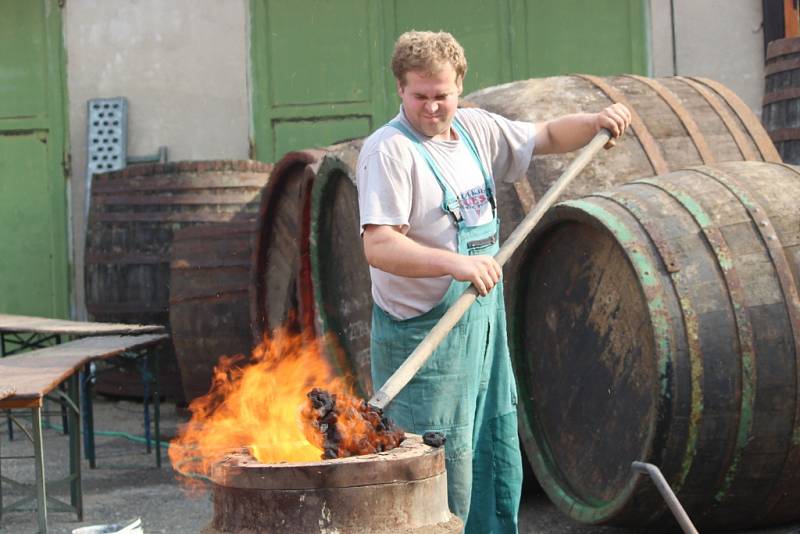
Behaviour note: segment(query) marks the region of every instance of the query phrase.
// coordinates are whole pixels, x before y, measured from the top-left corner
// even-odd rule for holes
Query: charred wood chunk
[[[440,432],[429,431],[424,433],[422,438],[424,443],[427,445],[438,448],[444,445],[446,441],[446,437]]]

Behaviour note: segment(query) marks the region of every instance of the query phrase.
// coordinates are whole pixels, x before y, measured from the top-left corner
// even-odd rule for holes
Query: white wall
[[[700,76],[719,81],[734,91],[753,111],[757,116],[761,117],[761,100],[764,93],[764,36],[762,20],[761,0],[650,0],[650,27],[653,76]]]
[[[125,96],[129,104],[128,154],[133,156],[154,154],[160,145],[168,146],[169,160],[244,159],[248,157],[250,122],[248,73],[247,0],[70,0],[66,2],[64,26],[67,60],[72,175],[70,188],[74,261],[74,315],[85,318],[83,291],[84,210],[86,154],[86,101],[92,98]]]
[[[760,117],[764,83],[763,17],[761,0],[650,0],[651,26],[651,42],[653,75],[658,77],[675,75],[700,76],[717,80],[731,89]]]

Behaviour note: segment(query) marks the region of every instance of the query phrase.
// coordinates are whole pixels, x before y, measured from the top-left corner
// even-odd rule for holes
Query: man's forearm
[[[433,277],[449,275],[460,281],[467,281],[473,283],[481,295],[487,294],[502,277],[502,269],[495,259],[488,255],[462,255],[451,251],[424,246],[410,239],[396,227],[377,225],[368,225],[365,230],[363,239],[365,254],[370,265],[389,273],[410,278]]]
[[[579,149],[589,142],[598,130],[595,114],[585,113],[578,113],[563,116],[540,124],[537,136],[536,149],[536,154],[563,153]]]
[[[451,274],[452,270],[451,264],[458,259],[458,254],[450,251],[428,247],[417,243],[400,232],[390,231],[365,236],[365,251],[368,263],[378,269],[400,276],[415,278],[422,277],[436,277]]]

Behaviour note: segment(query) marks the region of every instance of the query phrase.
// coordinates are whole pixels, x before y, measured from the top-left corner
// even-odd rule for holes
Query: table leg
[[[158,360],[158,355],[154,348],[149,348],[148,354],[152,362],[151,366],[154,383],[153,393],[154,401],[155,438],[156,458],[156,464],[159,469],[161,465],[160,417],[160,390]]]
[[[140,370],[143,387],[143,405],[144,435],[146,443],[146,451],[149,455],[152,449],[151,444],[150,399],[150,371],[148,363],[149,356],[149,350],[140,361],[141,366]]]
[[[80,380],[81,386],[81,401],[85,455],[91,469],[96,468],[95,444],[95,440],[93,418],[93,405],[91,396],[92,378],[91,363],[85,365],[84,370],[81,374]]]
[[[76,509],[78,521],[83,521],[82,491],[81,468],[81,427],[80,378],[78,374],[74,374],[69,378],[68,390],[68,394],[73,404],[72,408],[69,412],[69,425],[70,431],[69,435],[70,451],[70,501],[72,506]]]
[[[37,512],[37,517],[40,534],[44,534],[48,533],[47,518],[46,485],[45,479],[44,458],[42,432],[41,405],[31,409],[32,417],[34,457],[36,476]]]

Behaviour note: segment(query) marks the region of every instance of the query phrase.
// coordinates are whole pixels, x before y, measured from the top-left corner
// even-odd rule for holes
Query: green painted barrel
[[[586,523],[637,526],[652,525],[668,513],[651,480],[631,472],[631,462],[638,460],[658,465],[692,519],[705,528],[742,528],[800,519],[800,301],[797,282],[800,277],[800,168],[775,163],[739,162],[697,167],[639,181],[558,204],[521,248],[519,278],[510,302],[510,336],[519,386],[521,437],[539,482],[558,507],[575,519]]]

